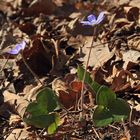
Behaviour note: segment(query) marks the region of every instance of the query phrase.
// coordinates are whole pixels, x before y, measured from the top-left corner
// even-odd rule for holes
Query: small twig
[[[101,140],[100,136],[99,135],[95,129],[96,128],[92,127],[93,130],[98,139]]]
[[[42,133],[43,135],[43,132],[47,129],[45,128],[44,127],[38,135],[41,136]]]
[[[22,57],[22,59],[25,65],[30,72],[37,80],[43,87],[44,85],[40,80],[39,78],[33,71],[27,63],[23,55],[23,52],[20,53]]]
[[[132,109],[130,106],[131,110],[129,116],[129,125],[131,128],[132,125],[131,120],[132,122],[132,117],[133,107],[132,105]]]
[[[70,113],[63,105],[62,109],[64,109],[68,115],[69,114],[75,121],[75,117],[71,114],[73,113]]]
[[[127,127],[122,120],[122,125],[124,129],[124,133],[127,139],[128,140],[130,140],[131,137],[129,131]]]
[[[117,127],[110,124],[109,125],[109,126],[119,131],[120,131],[120,128],[117,128]]]
[[[51,39],[51,40],[54,45],[55,49],[56,57],[59,58],[59,54],[58,45],[58,41],[56,41],[53,39]]]

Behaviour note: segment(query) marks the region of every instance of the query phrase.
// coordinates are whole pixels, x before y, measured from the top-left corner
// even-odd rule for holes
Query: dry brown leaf
[[[123,5],[129,3],[130,0],[119,0],[119,5]]]
[[[42,85],[40,84],[36,85],[38,86],[29,85],[25,87],[23,92],[24,96],[24,100],[25,99],[29,101],[34,101],[36,99],[37,93],[42,87]]]
[[[100,41],[98,41],[94,43],[93,46],[92,51],[90,57],[89,66],[99,67],[103,66],[103,64],[109,60],[114,54],[114,52],[110,52],[107,46],[108,45],[102,45]],[[87,35],[86,39],[85,43],[86,42],[82,48],[82,53],[86,55],[85,56],[83,59],[79,59],[82,60],[84,61],[84,65],[86,65],[87,60],[89,51],[91,44],[92,38],[94,37],[90,36],[88,36]],[[101,45],[97,46],[96,45],[100,44]],[[95,48],[94,46],[95,45]]]
[[[128,44],[130,48],[135,50],[140,51],[140,37],[138,36],[137,36],[133,38],[129,40],[128,39]]]
[[[75,81],[71,81],[70,83],[70,80],[68,84],[68,82],[61,79],[62,78],[59,78],[55,79],[52,83],[52,89],[56,92],[60,102],[64,107],[69,108],[76,105],[76,100],[77,102],[80,96],[81,86],[81,82]]]
[[[35,25],[30,22],[25,22],[27,23],[21,24],[18,26],[21,31],[29,35],[30,35],[34,34],[36,29]]]
[[[23,116],[25,111],[27,106],[28,106],[29,102],[27,100],[20,96],[9,92],[10,91],[5,90],[7,91],[4,91],[3,96],[4,94],[4,103],[9,105],[9,107],[11,111],[11,112],[15,112],[18,113],[22,118]]]
[[[27,140],[25,139],[29,140],[33,140],[30,136],[30,134],[27,130],[22,128],[23,129],[17,128],[19,129],[14,129],[9,135],[7,138],[5,136],[5,140]]]
[[[137,7],[124,7],[124,9],[127,15],[127,19],[130,21],[133,21],[138,20],[139,16],[139,8]]]
[[[29,7],[23,10],[23,14],[24,16],[28,16],[39,15],[41,13],[46,14],[49,15],[47,14],[52,14],[55,9],[55,4],[51,1],[53,0],[41,0],[37,1],[39,0],[34,0],[30,5]]]
[[[132,136],[133,134],[136,138],[138,140],[140,139],[140,126],[139,125],[135,125],[131,128],[132,130]]]
[[[32,70],[39,76],[45,75],[47,73],[51,70],[52,66],[51,58],[53,54],[53,52],[49,50],[46,51],[43,46],[43,43],[41,41],[40,36],[35,36],[33,39],[32,43],[32,47],[24,50],[24,57],[26,60],[26,61]],[[26,79],[30,78],[31,74],[30,72],[29,74],[29,71],[25,66],[22,60],[21,60],[19,61],[18,62],[19,68],[21,73],[24,73],[24,75],[26,78]],[[44,47],[48,48],[47,47],[49,46],[51,48],[49,45]]]
[[[128,4],[131,6],[140,8],[140,1],[138,0],[133,0]]]
[[[0,3],[0,11],[3,11],[5,13],[9,11],[9,10],[13,8],[13,6],[11,5],[12,4],[3,0],[1,0]]]
[[[17,95],[6,90],[5,89],[3,96],[4,94],[4,102],[3,106],[6,105],[4,106],[8,105],[8,109],[9,108],[11,112],[15,113],[19,113],[18,114],[22,119],[25,112],[26,108],[30,102],[30,101],[34,101],[35,100],[37,95],[37,91],[41,89],[42,87],[43,86],[39,84],[38,86],[29,86],[25,87],[24,92],[24,93]]]
[[[113,91],[118,92],[118,91],[122,91],[130,89],[131,87],[130,81],[127,81],[127,80],[129,76],[130,78],[131,74],[130,72],[125,70],[121,70],[118,75],[115,76],[112,82],[111,89],[113,89]]]
[[[140,113],[140,104],[137,105],[133,108],[137,110],[135,111],[139,111]]]
[[[122,26],[127,25],[131,23],[125,18],[118,18],[120,19],[116,19],[114,23],[118,26],[116,27],[124,27]]]
[[[59,51],[58,56],[58,57],[54,55],[53,54],[52,61],[52,70],[49,72],[52,74],[57,76],[57,77],[64,74],[64,69],[68,60],[69,56],[65,55],[65,53],[61,51]]]
[[[123,138],[120,138],[120,140],[129,140],[125,137],[121,137]]]
[[[68,91],[68,88],[66,84],[62,79],[63,78],[57,78],[53,80],[52,84],[52,88],[57,94],[59,97],[59,91],[63,91],[67,93],[68,93],[67,89]]]
[[[9,125],[14,125],[18,124],[21,120],[21,119],[19,115],[11,114],[10,118],[9,119]]]

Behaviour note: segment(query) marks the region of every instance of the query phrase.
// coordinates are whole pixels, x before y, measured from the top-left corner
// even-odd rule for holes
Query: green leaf
[[[98,91],[101,86],[101,85],[91,79],[93,78],[90,77],[90,73],[88,72],[86,72],[85,83],[87,83],[94,92],[97,93]],[[82,67],[78,66],[77,73],[78,78],[82,81],[83,79],[84,73],[85,71]]]
[[[97,106],[93,114],[93,120],[95,124],[95,126],[99,127],[104,126],[105,126],[111,123],[113,119],[111,114],[109,110],[103,106],[99,105],[100,106]]]
[[[49,114],[47,113],[52,112],[57,108],[58,108],[59,105],[58,100],[56,96],[52,90],[53,89],[47,88],[45,88],[39,91],[35,102],[29,104],[26,110],[28,112],[33,114],[31,115],[45,114]]]
[[[92,83],[90,85],[91,89],[96,93],[98,93],[98,92],[101,87],[101,85],[94,81],[92,81]]]
[[[50,112],[54,111],[54,109],[55,109],[59,106],[57,97],[53,91],[53,90],[49,88],[45,88],[40,91],[39,92],[36,99],[39,105],[40,105],[43,107],[44,111],[47,109],[49,113]]]
[[[55,113],[51,113],[53,114],[43,115],[37,115],[39,116],[35,115],[37,116],[32,115],[28,117],[24,118],[24,121],[28,124],[38,128],[49,128],[49,133],[51,133],[55,131],[56,131],[57,127],[58,127],[60,118],[59,119],[59,114]],[[51,125],[54,124],[56,125]]]
[[[96,101],[97,105],[101,105],[107,107],[109,107],[109,104],[115,100],[116,98],[116,94],[109,88],[105,86],[101,86],[99,90],[98,91],[97,95],[96,96]]]
[[[53,89],[47,88],[45,88],[39,91],[35,101],[31,103],[27,106],[26,112],[25,112],[23,120],[27,123],[36,127],[41,128],[48,128],[48,133],[50,134],[54,133],[58,126],[59,122],[59,114],[54,112],[60,107],[58,100],[58,99],[52,90]]]
[[[129,105],[125,100],[118,98],[112,102],[109,107],[109,109],[112,114],[114,118],[113,121],[119,122],[128,118],[129,115],[131,110]]]
[[[58,114],[56,114],[55,119],[55,120],[48,128],[48,134],[51,135],[49,134],[54,134],[54,133],[58,127],[58,126],[60,122],[60,118]]]
[[[78,78],[82,81],[83,79],[85,70],[80,66],[78,66],[77,73]],[[88,84],[91,84],[92,82],[92,78],[90,77],[90,73],[88,72],[86,72],[85,81],[84,82]]]

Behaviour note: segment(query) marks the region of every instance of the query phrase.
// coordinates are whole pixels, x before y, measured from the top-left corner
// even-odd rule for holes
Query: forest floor
[[[0,3],[0,94],[0,140],[89,140],[140,140],[140,51],[140,4],[139,0],[87,0],[80,1],[76,0],[1,0]],[[121,122],[112,122],[108,125],[97,127],[92,117],[92,113],[98,104],[96,94],[101,91],[96,92],[90,89],[87,83],[84,83],[88,78],[79,79],[77,72],[78,67],[83,67],[90,74],[90,78],[102,86],[104,85],[114,93],[116,97],[125,100],[131,109],[128,118]],[[85,21],[90,14],[94,14],[98,17],[101,12],[104,12],[104,18],[102,22],[95,26],[85,25],[81,24],[81,21]],[[23,41],[26,42],[26,47],[16,54],[7,53],[18,45]],[[61,107],[58,107],[54,97],[57,97]],[[121,105],[118,104],[114,107],[121,109]],[[42,95],[46,92],[51,95]],[[50,121],[56,121],[51,124]],[[91,54],[88,53],[91,49]]]

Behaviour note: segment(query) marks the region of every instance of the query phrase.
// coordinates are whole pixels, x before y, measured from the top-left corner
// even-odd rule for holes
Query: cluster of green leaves
[[[60,117],[56,110],[60,109],[60,104],[59,104],[57,96],[55,94],[52,89],[48,88],[45,88],[41,90],[37,94],[36,101],[30,103],[27,108],[25,112],[23,120],[27,123],[27,124],[32,125],[38,128],[47,128],[48,134],[53,134],[55,132],[59,125],[60,121]]]
[[[123,120],[127,118],[130,112],[130,108],[127,102],[122,99],[116,97],[116,94],[109,88],[108,87],[99,85],[97,82],[93,81],[91,77],[90,78],[90,73],[86,72],[86,74],[84,82],[89,85],[89,86],[93,91],[96,95],[96,102],[97,106],[93,112],[92,111],[93,121],[96,126],[104,126],[109,124],[113,122],[118,122]],[[57,111],[61,106],[58,99],[56,95],[52,89],[46,87],[38,92],[37,96],[35,101],[30,103],[27,108],[24,115],[24,120],[27,124],[32,125],[38,128],[46,128],[48,132],[48,134],[54,134],[60,123],[60,117],[58,112],[57,114]],[[78,78],[82,81],[83,79],[85,70],[81,67],[78,67],[77,74]]]
[[[117,98],[115,93],[109,88],[105,86],[99,85],[97,82],[93,81],[91,77],[90,78],[90,73],[86,72],[85,80],[84,82],[89,85],[92,90],[96,93],[96,102],[97,106],[93,112],[93,122],[94,122],[96,126],[104,126],[109,124],[113,122],[119,122],[125,120],[129,115],[130,111],[130,107],[128,103],[124,100],[120,98]],[[84,75],[85,70],[81,67],[79,65],[77,73],[79,79],[82,80]]]

